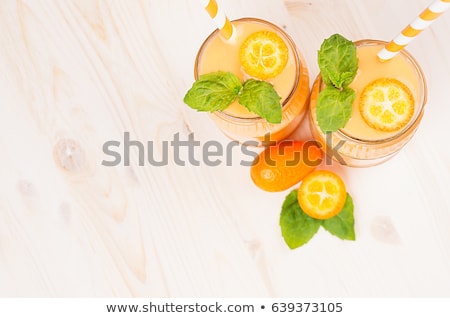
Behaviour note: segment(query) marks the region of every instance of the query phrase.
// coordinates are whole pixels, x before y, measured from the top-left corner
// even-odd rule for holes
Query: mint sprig
[[[313,218],[304,213],[298,202],[297,195],[298,190],[296,189],[290,192],[284,200],[280,217],[280,224],[282,235],[289,248],[294,249],[304,245],[316,234],[320,226],[324,227],[328,232],[344,240],[355,240],[354,221],[354,209],[352,197],[347,193],[346,201],[343,208],[340,213],[333,217],[325,220],[321,220]]]
[[[197,81],[195,81],[191,89],[189,89],[184,98],[184,102],[192,108],[201,111],[208,111],[212,112],[226,109],[236,98],[242,88],[240,80],[238,77],[230,72],[224,72],[220,71],[218,72],[201,75]]]
[[[347,194],[346,200],[343,208],[340,213],[330,219],[322,220],[322,226],[330,233],[344,240],[355,240],[354,219],[354,213],[353,215],[354,208],[353,201],[350,195]]]
[[[239,103],[244,106],[250,111],[265,119],[271,123],[280,123],[282,118],[282,111],[280,103],[281,98],[270,83],[259,80],[249,79],[244,83],[242,92],[239,96]]]
[[[264,81],[249,79],[242,84],[239,78],[231,72],[218,71],[202,75],[194,83],[191,89],[189,89],[184,98],[184,102],[190,107],[199,111],[206,111],[211,112],[224,110],[239,97],[238,102],[252,112],[265,119],[270,123],[281,123],[282,116],[281,99],[272,84]]]
[[[283,203],[280,218],[280,225],[283,237],[287,245],[292,249],[297,248],[307,243],[317,232],[320,226],[320,221],[310,217],[303,212],[298,202],[297,194],[298,190],[297,189],[290,192]]]
[[[328,86],[323,89],[319,95],[316,107],[316,112],[318,123],[323,132],[332,131],[336,131],[341,128],[344,127],[351,115],[352,111],[352,104],[355,98],[355,91],[349,87],[339,90],[331,86]]]
[[[348,40],[339,34],[334,34],[323,42],[318,53],[318,61],[323,80],[328,85],[332,85],[337,88],[342,88],[349,85],[353,80],[356,74],[358,67],[358,62],[356,54],[356,49],[354,44],[352,41]]]
[[[338,34],[334,34],[323,42],[318,53],[318,62],[322,78],[326,86],[326,88],[320,92],[316,108],[316,113],[319,126],[324,133],[334,132],[341,128],[343,128],[350,118],[352,110],[352,105],[356,95],[353,89],[348,87],[354,79],[356,75],[358,67],[358,61],[356,52],[356,48],[353,42]]]

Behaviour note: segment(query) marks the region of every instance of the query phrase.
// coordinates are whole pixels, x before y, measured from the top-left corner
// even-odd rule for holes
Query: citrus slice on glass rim
[[[377,130],[388,132],[396,131],[406,126],[414,114],[414,97],[410,90],[405,84],[398,80],[393,78],[380,78],[367,85],[363,90],[359,102],[359,108],[362,118],[368,125]]]
[[[287,45],[277,33],[270,31],[260,31],[253,33],[245,39],[240,48],[239,56],[241,64],[245,72],[249,75],[263,80],[274,77],[281,73],[285,67],[288,61],[289,54]]]
[[[303,212],[313,218],[320,219],[327,219],[339,214],[344,206],[347,195],[345,184],[339,176],[331,171],[323,170],[318,170],[306,176],[303,180],[298,191],[298,200]]]

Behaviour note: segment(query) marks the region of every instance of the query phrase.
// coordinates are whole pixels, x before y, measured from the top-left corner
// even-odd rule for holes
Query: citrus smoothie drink
[[[342,164],[351,166],[362,167],[375,165],[383,162],[395,155],[411,138],[416,130],[423,115],[427,92],[425,79],[420,67],[413,57],[406,51],[402,51],[392,59],[383,62],[378,59],[377,54],[385,46],[385,42],[372,40],[364,40],[355,42],[358,61],[358,69],[355,77],[349,86],[357,93],[353,103],[350,118],[344,127],[328,135],[323,132],[318,124],[316,109],[318,96],[320,92],[325,86],[319,74],[312,88],[310,104],[310,119],[311,129],[315,139],[325,148],[326,153]]]
[[[294,131],[306,113],[309,90],[309,80],[308,73],[304,60],[291,38],[280,28],[266,21],[253,18],[242,18],[231,22],[235,28],[232,38],[227,40],[216,30],[203,43],[197,55],[194,71],[196,81],[203,74],[220,71],[233,73],[243,82],[249,79],[263,80],[271,84],[280,97],[282,120],[278,123],[272,123],[250,111],[236,100],[224,110],[212,112],[210,115],[213,120],[227,136],[240,142],[253,141],[282,140]],[[284,42],[286,51],[281,53],[286,60],[284,66],[279,67],[279,54],[272,46],[273,37],[268,39],[261,38],[256,34],[262,31],[268,31],[277,35],[277,40]],[[272,75],[256,74],[249,75],[243,65],[247,60],[260,58],[259,66],[268,69],[277,68]],[[242,45],[247,40],[251,46],[247,48],[247,52],[243,52]]]

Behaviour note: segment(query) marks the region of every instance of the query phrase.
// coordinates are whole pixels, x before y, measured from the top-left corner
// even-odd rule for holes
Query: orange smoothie
[[[282,30],[269,22],[252,18],[243,18],[232,22],[235,28],[235,32],[230,40],[225,40],[217,30],[207,38],[200,49],[196,60],[194,72],[196,80],[200,75],[218,71],[228,71],[238,76],[242,82],[252,77],[243,70],[239,57],[239,51],[242,44],[247,37],[256,32],[265,30],[277,33],[288,47],[288,61],[282,72],[274,77],[265,80],[273,85],[276,91],[281,98],[282,112],[282,121],[278,124],[269,123],[264,119],[249,111],[236,100],[225,111],[212,113],[211,117],[226,135],[235,140],[242,142],[255,140],[259,142],[263,140],[265,135],[270,133],[270,140],[282,140],[294,131],[306,112],[309,92],[309,79],[307,69],[301,55],[290,37]]]
[[[403,51],[389,61],[381,62],[377,59],[377,54],[383,47],[385,43],[380,41],[365,40],[356,42],[358,61],[358,72],[350,87],[356,91],[356,96],[352,109],[352,115],[345,127],[327,136],[321,131],[316,119],[316,105],[318,94],[324,86],[319,75],[314,84],[311,95],[310,108],[310,123],[314,137],[326,148],[327,153],[342,164],[357,167],[371,166],[383,162],[391,157],[401,149],[412,137],[422,117],[426,98],[426,85],[423,73],[414,58],[407,52]],[[361,115],[359,103],[363,89],[369,84],[380,78],[390,78],[398,80],[408,87],[414,99],[414,113],[408,123],[401,129],[394,131],[384,131],[375,129],[368,125]]]

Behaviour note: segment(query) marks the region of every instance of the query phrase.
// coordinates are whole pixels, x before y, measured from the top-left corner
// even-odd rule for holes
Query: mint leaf
[[[242,85],[238,77],[230,72],[219,71],[200,76],[198,80],[194,83],[192,87],[186,94],[183,101],[190,107],[199,111],[207,111],[211,112],[225,110],[239,95],[239,103],[244,106],[250,111],[265,119],[271,123],[281,123],[282,117],[281,98],[275,90],[272,84],[264,81],[249,79]]]
[[[249,79],[244,83],[242,91],[239,97],[239,103],[244,106],[250,111],[253,112],[271,123],[281,123],[282,115],[281,103],[280,102],[281,98],[275,90],[272,84],[264,81]]]
[[[338,34],[334,34],[323,42],[318,53],[318,62],[322,78],[326,86],[320,93],[317,102],[316,109],[317,121],[323,133],[333,132],[344,127],[351,116],[352,110],[352,105],[356,95],[355,91],[347,86],[352,82],[356,75],[358,67],[358,61],[355,44]]]
[[[237,97],[242,87],[240,80],[237,76],[229,72],[219,71],[202,75],[195,81],[191,89],[186,94],[183,101],[190,107],[199,111],[207,111],[211,112],[223,110],[229,106]]]
[[[358,61],[356,52],[356,48],[353,42],[338,34],[334,34],[323,42],[318,53],[318,62],[322,77],[326,85],[332,85],[338,88],[342,88],[348,86],[353,80],[356,75],[358,67]]]
[[[347,193],[346,201],[343,208],[340,213],[333,217],[322,221],[322,226],[330,233],[344,240],[355,240],[354,221],[354,213],[353,215],[354,208],[353,201],[350,195]]]
[[[347,122],[350,118],[352,113],[352,105],[356,95],[355,91],[348,87],[343,89],[342,91],[332,86],[326,86],[320,93],[317,101],[316,110],[316,115],[318,123],[323,133],[333,132],[345,126]]]
[[[280,224],[282,235],[287,245],[292,249],[297,248],[307,243],[316,233],[320,227],[321,221],[310,217],[303,212],[298,202],[297,195],[298,190],[293,190],[288,195],[283,203],[280,218]]]

